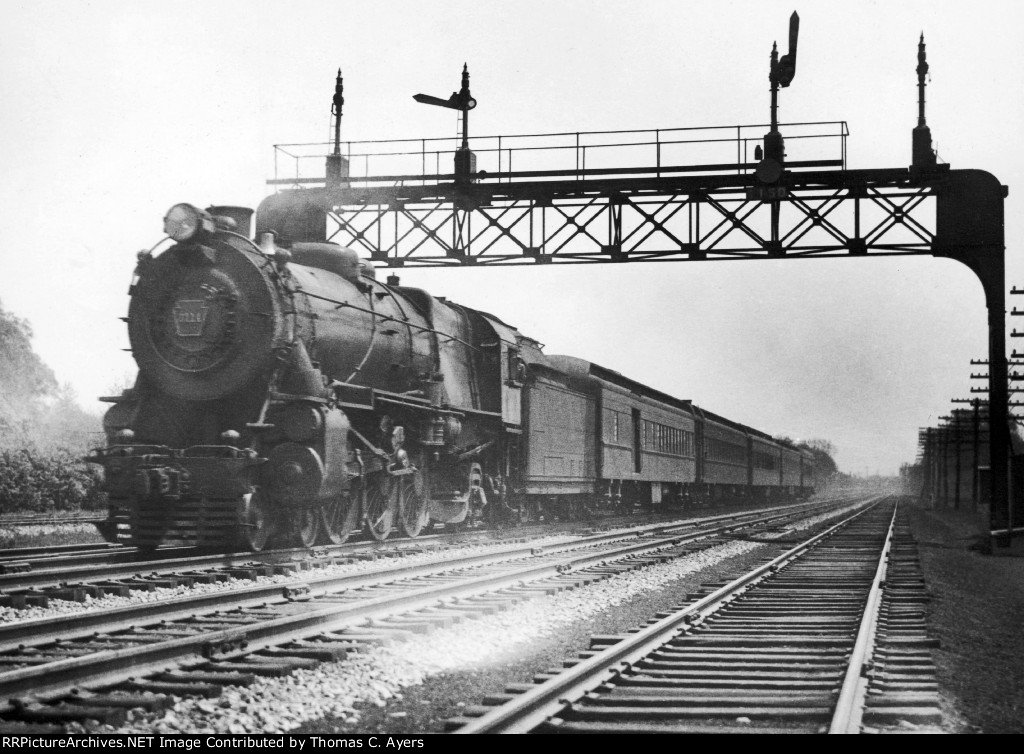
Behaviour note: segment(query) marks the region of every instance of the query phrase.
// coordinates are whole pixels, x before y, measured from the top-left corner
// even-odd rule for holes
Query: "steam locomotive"
[[[812,454],[585,360],[544,354],[540,344],[495,317],[396,283],[385,284],[348,248],[325,242],[293,242],[265,231],[251,241],[251,209],[178,204],[164,218],[164,230],[173,244],[161,253],[141,252],[132,281],[127,325],[139,373],[134,387],[113,398],[103,421],[108,443],[89,457],[104,467],[110,509],[106,528],[110,539],[145,548],[168,544],[260,550],[271,544],[340,543],[362,528],[381,541],[395,529],[412,538],[439,521],[451,530],[472,521],[572,516],[586,506],[695,505],[729,495],[764,498],[807,496],[815,486]]]

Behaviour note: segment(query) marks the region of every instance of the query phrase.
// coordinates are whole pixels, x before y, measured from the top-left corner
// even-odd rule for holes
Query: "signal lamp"
[[[180,243],[192,239],[202,230],[212,231],[214,227],[213,222],[207,213],[203,212],[194,206],[186,203],[181,203],[171,207],[164,219],[164,232],[173,240]]]

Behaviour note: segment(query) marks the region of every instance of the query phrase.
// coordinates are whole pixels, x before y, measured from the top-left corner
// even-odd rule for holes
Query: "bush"
[[[61,511],[97,510],[106,506],[105,494],[101,492],[102,472],[99,467],[83,462],[81,458],[64,448],[41,450],[33,445],[24,448],[0,450],[0,513],[35,513]]]

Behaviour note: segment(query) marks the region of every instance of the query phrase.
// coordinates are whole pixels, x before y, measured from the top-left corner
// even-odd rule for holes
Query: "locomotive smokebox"
[[[236,393],[254,380],[267,375],[274,365],[274,352],[287,344],[289,335],[275,287],[259,266],[266,263],[254,250],[248,253],[224,244],[208,247],[181,243],[158,257],[141,261],[137,270],[138,279],[129,309],[129,334],[133,353],[141,371],[150,377],[165,393],[180,399],[205,401]]]

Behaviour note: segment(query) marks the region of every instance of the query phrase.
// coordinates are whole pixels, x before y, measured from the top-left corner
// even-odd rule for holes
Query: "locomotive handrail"
[[[250,460],[257,459],[257,455],[256,451],[250,448],[239,448],[235,446],[225,445],[216,445],[202,444],[200,445],[194,445],[183,448],[180,452],[182,458],[207,458],[214,457],[229,458],[243,460],[248,459]]]
[[[391,455],[382,449],[376,446],[365,437],[357,430],[353,427],[349,426],[349,431],[353,434],[376,456],[383,459],[390,459]]]
[[[351,308],[361,312],[370,314],[384,321],[389,321],[422,331],[445,337],[458,342],[475,351],[481,351],[475,345],[453,335],[432,328],[419,325],[407,320],[402,320],[390,316],[378,314],[375,310],[336,300],[300,289],[299,291],[304,295],[331,303],[336,304],[338,308]]]
[[[325,404],[329,402],[327,399],[321,397],[309,395],[300,395],[271,391],[269,396],[272,401],[281,402],[288,402],[301,401]]]
[[[458,460],[461,462],[478,455],[484,450],[494,445],[495,441],[491,440],[487,442],[466,451],[462,453],[458,456]]]
[[[419,404],[383,397],[376,399],[381,402],[396,405],[400,405],[406,408],[418,410],[428,411],[435,414],[440,414],[452,416],[461,419],[465,416],[463,412],[458,410],[447,408],[442,408],[427,404]]]
[[[466,407],[457,407],[457,410],[467,413],[496,418],[503,418],[501,413]]]
[[[393,400],[406,401],[410,401],[424,405],[431,405],[429,399],[419,396],[409,393],[396,393],[391,391],[387,391],[374,388],[370,389],[382,397],[387,396]]]

